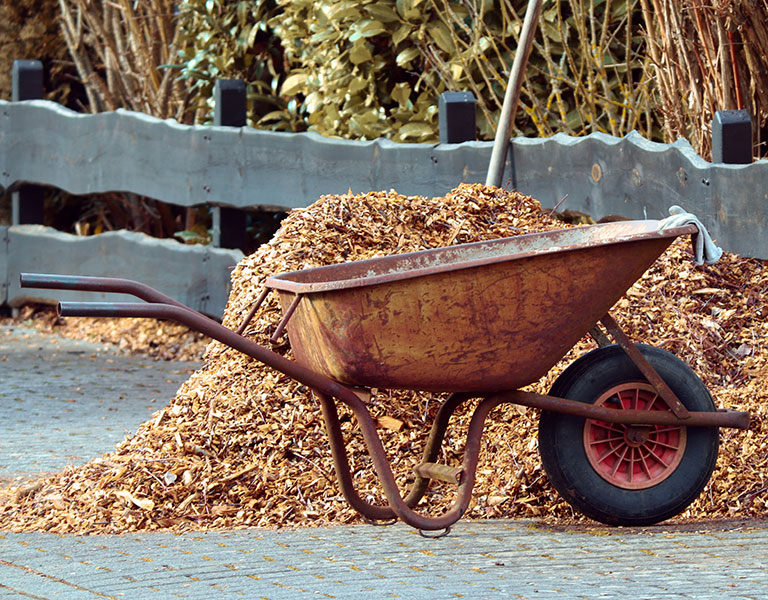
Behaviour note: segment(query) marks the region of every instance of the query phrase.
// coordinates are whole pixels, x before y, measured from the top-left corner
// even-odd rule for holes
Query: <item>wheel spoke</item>
[[[623,390],[616,393],[615,397],[618,405],[618,408],[622,409],[631,408],[632,399],[631,396],[627,396],[627,394]]]
[[[679,444],[672,444],[659,441],[654,439],[655,440],[649,440],[648,444],[653,444],[657,446],[671,450],[675,450],[675,451],[680,448]]]
[[[663,456],[654,453],[653,455],[656,461],[662,465],[665,469],[670,467],[671,463],[671,462],[666,461]]]
[[[618,454],[621,449],[627,447],[623,445],[618,445],[616,446],[611,446],[608,451],[605,452],[597,458],[597,462],[600,463],[604,461],[612,455],[614,454]],[[623,452],[618,461],[620,462],[623,456]],[[626,450],[623,451],[626,452]]]
[[[646,456],[641,452],[639,453],[640,457],[640,460],[642,467],[648,478],[650,480],[652,477],[651,471],[648,465],[646,460]],[[648,454],[653,455],[653,453],[649,451]]]
[[[655,435],[666,433],[675,432],[680,430],[680,426],[674,425],[661,429],[654,429],[652,433]]]
[[[614,477],[623,463],[625,457],[628,449],[625,445],[623,451],[616,462],[611,472],[611,476]]]
[[[619,435],[615,437],[606,438],[602,438],[595,440],[590,441],[589,443],[591,446],[595,446],[606,443],[616,442],[624,440],[624,435]]]
[[[594,427],[599,427],[606,430],[620,434],[623,438],[625,427],[618,424],[605,422],[601,421],[589,421],[589,424]]]

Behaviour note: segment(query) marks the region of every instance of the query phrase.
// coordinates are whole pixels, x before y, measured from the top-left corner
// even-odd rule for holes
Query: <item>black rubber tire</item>
[[[654,524],[678,514],[697,498],[711,477],[717,457],[719,442],[719,428],[685,427],[686,441],[682,457],[676,468],[663,481],[645,489],[628,489],[614,485],[599,475],[590,463],[585,450],[584,433],[586,420],[553,412],[543,411],[539,422],[539,451],[543,466],[553,486],[566,501],[585,516],[609,525],[638,526]],[[629,382],[645,383],[645,379],[620,347],[613,345],[596,349],[574,361],[554,383],[550,395],[592,404],[605,392],[613,387]],[[669,352],[646,345],[636,344],[641,352],[690,411],[714,411],[715,407],[707,388],[687,365]]]

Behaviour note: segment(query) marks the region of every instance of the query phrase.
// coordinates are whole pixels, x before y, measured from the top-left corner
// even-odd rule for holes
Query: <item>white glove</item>
[[[659,230],[685,226],[689,224],[695,225],[699,232],[692,238],[695,263],[700,265],[706,262],[711,264],[717,262],[723,253],[722,249],[714,244],[710,235],[707,230],[697,217],[691,213],[687,213],[679,206],[674,206],[670,207],[669,212],[671,216],[659,221]]]

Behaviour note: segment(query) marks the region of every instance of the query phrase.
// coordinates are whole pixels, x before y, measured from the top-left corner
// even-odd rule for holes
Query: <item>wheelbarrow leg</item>
[[[459,406],[472,397],[467,394],[452,394],[440,407],[433,423],[423,454],[422,465],[434,463],[437,459],[451,417]],[[408,506],[413,507],[422,499],[429,485],[430,478],[420,474],[417,467],[414,483],[405,501]]]
[[[459,485],[456,499],[450,508],[438,517],[427,517],[416,513],[401,495],[399,490],[373,419],[364,403],[351,390],[350,393],[338,394],[337,399],[347,405],[353,412],[358,422],[368,451],[373,461],[376,473],[393,514],[411,526],[424,531],[447,530],[463,515],[469,504],[474,483],[479,456],[480,442],[486,418],[492,409],[502,403],[511,401],[505,396],[500,394],[486,398],[477,406],[472,416],[467,435]],[[336,466],[345,470],[343,476],[338,470],[340,481],[343,477],[342,490],[349,501],[364,515],[376,513],[380,518],[384,518],[385,512],[361,499],[352,488],[348,461],[340,456],[344,453],[342,437],[335,432],[332,436]],[[338,419],[335,409],[323,412],[330,418],[331,424],[328,431],[336,431]],[[443,436],[435,435],[430,454],[440,445],[434,442]],[[326,396],[321,403],[332,403],[332,399]],[[445,410],[445,415],[450,416],[450,407]]]
[[[337,409],[331,397],[316,392],[321,408],[330,442],[334,466],[342,493],[351,506],[367,519],[373,521],[386,521],[398,518],[391,508],[370,503],[362,499],[355,489],[339,421]],[[431,463],[437,459],[449,421],[456,409],[472,396],[465,394],[452,394],[440,407],[434,421],[423,455],[422,464]],[[423,497],[428,487],[430,479],[417,473],[414,482],[403,502],[410,508],[414,508]]]
[[[338,482],[344,497],[353,508],[367,519],[371,521],[388,521],[398,518],[391,508],[372,504],[362,499],[355,489],[352,477],[336,407],[332,398],[316,391],[315,395],[319,400],[331,447],[333,460]]]

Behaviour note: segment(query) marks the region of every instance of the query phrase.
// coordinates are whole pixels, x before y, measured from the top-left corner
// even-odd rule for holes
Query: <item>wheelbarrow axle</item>
[[[669,411],[648,411],[602,407],[557,397],[516,390],[499,394],[508,402],[552,412],[557,412],[583,418],[619,424],[640,426],[649,425],[658,425],[704,427],[721,427],[743,429],[748,429],[750,422],[749,413],[723,409],[716,412],[686,411],[686,417],[679,417]]]

